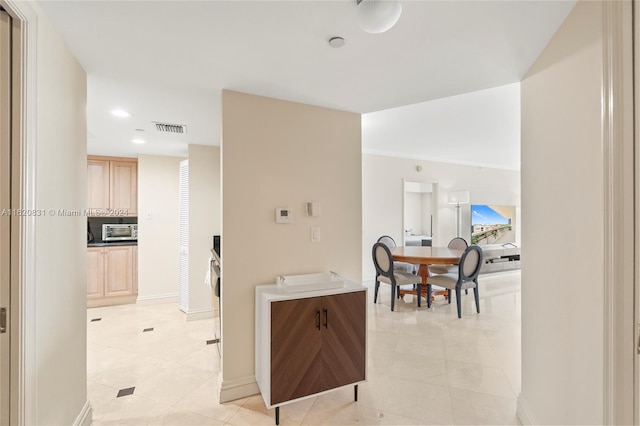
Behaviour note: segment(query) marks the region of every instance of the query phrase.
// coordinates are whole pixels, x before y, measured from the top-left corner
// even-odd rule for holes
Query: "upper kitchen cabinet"
[[[105,160],[92,159],[88,159],[87,173],[88,175],[88,208],[92,210],[96,209],[105,210],[109,209],[110,205],[110,200],[109,189],[110,185],[109,180],[109,161]]]
[[[87,168],[88,182],[88,207],[91,216],[137,216],[137,160],[128,158],[102,157],[89,156]]]

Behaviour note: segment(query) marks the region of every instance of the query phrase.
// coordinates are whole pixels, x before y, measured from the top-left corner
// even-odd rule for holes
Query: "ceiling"
[[[363,130],[363,149],[446,161],[452,148],[434,138],[415,138],[429,126],[415,128],[398,118],[403,106],[412,105],[413,122],[424,123],[419,117],[435,109],[428,101],[519,82],[574,5],[576,0],[442,1],[402,1],[403,12],[396,26],[382,34],[367,34],[358,27],[355,16],[356,0],[316,1],[40,1],[39,3],[88,74],[88,150],[89,154],[135,156],[139,154],[186,155],[186,144],[220,145],[220,90],[227,89],[360,113],[377,113],[362,117],[368,124],[386,120],[386,133],[394,138],[372,138],[373,132]],[[466,158],[468,147],[491,143],[491,149],[500,150],[503,144],[515,144],[511,130],[507,135],[480,135],[481,129],[456,138],[456,162],[474,163],[475,157]],[[155,133],[152,120],[187,125],[187,135],[168,136]],[[146,144],[131,144],[134,129],[145,129]],[[327,40],[334,36],[345,37],[346,45],[338,50],[330,47]],[[482,165],[514,169],[513,158],[506,162],[496,159]],[[133,116],[122,120],[109,114],[116,107],[132,112]]]

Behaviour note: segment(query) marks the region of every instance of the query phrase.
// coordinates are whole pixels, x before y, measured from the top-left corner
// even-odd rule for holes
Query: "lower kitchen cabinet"
[[[284,404],[348,385],[356,385],[366,380],[366,340],[367,322],[366,288],[354,283],[346,283],[343,288],[293,294],[284,292],[275,285],[256,286],[256,378],[267,408],[279,407]]]
[[[137,246],[112,246],[108,247],[88,247],[87,264],[87,290],[88,306],[100,306],[125,303],[135,303],[137,291]]]

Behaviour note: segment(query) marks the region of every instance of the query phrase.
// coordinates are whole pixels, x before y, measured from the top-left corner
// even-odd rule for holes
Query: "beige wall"
[[[522,81],[522,255],[522,391],[518,401],[520,416],[535,424],[601,424],[603,420],[603,209],[603,150],[601,138],[601,90],[603,46],[601,36],[602,6],[600,2],[581,1],[576,6]],[[561,249],[560,255],[553,255],[554,247]]]
[[[189,145],[189,303],[187,315],[188,320],[210,317],[213,315],[212,308],[212,289],[205,285],[205,278],[208,268],[208,260],[211,255],[212,242],[214,234],[220,234],[221,225],[220,184],[220,148],[216,147],[197,145]]]
[[[138,159],[138,230],[139,234],[138,247],[138,303],[147,303],[177,301],[179,288],[178,267],[179,191],[179,164],[182,158],[166,156],[140,155]]]
[[[371,154],[362,154],[363,185],[362,191],[363,201],[363,219],[362,254],[363,278],[368,281],[374,278],[375,272],[371,258],[371,247],[381,235],[391,235],[399,245],[403,240],[403,179],[425,182],[438,182],[437,197],[434,192],[434,245],[446,245],[456,234],[456,212],[454,206],[447,204],[449,190],[469,190],[471,203],[505,205],[516,205],[518,217],[520,202],[520,174],[516,171],[494,169],[383,156]],[[470,207],[461,205],[461,236],[470,241]],[[419,165],[423,166],[420,173],[415,167]],[[516,224],[518,243],[520,232]]]
[[[254,373],[254,302],[256,285],[274,282],[277,275],[298,274],[333,270],[356,282],[361,280],[362,213],[361,208],[361,115],[228,91],[223,91],[222,179],[223,219],[222,244],[223,378],[221,400],[256,392]],[[289,207],[293,214],[293,224],[275,224],[275,210],[279,207]],[[320,201],[322,213],[321,217],[305,217],[303,204],[308,201]],[[311,243],[311,227],[320,227],[321,242]]]
[[[36,397],[36,422],[40,425],[53,425],[72,424],[80,414],[87,399],[86,378],[86,217],[53,217],[48,215],[36,221],[36,283],[35,354],[36,376],[26,379],[35,381]],[[36,208],[81,210],[86,207],[86,74],[37,5],[32,4],[37,13],[37,125]]]

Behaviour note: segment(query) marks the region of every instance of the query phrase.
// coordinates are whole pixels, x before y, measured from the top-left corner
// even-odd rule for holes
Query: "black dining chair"
[[[429,271],[431,275],[440,274],[453,273],[457,273],[458,265],[429,265]],[[464,250],[468,247],[468,243],[464,238],[458,237],[454,237],[448,244],[448,248],[460,250]],[[450,293],[447,297],[450,304]],[[465,294],[468,294],[468,289],[465,289]]]
[[[374,294],[374,303],[377,303],[377,299],[380,281],[391,285],[391,311],[394,311],[395,301],[399,290],[399,286],[404,285],[417,285],[417,304],[420,308],[421,300],[421,290],[422,278],[411,273],[394,270],[394,262],[389,248],[384,243],[378,242],[373,245],[372,253],[373,261],[376,270],[376,274]]]
[[[429,270],[432,275],[439,274],[453,273],[457,272],[457,265],[430,265]],[[455,237],[449,242],[447,247],[451,249],[464,250],[468,247],[467,241],[463,238],[459,237]]]
[[[416,274],[419,266],[412,264],[404,262],[394,262],[394,269],[397,271],[407,272]],[[391,236],[385,235],[378,238],[377,242],[385,244],[389,249],[393,249],[397,246],[395,241]]]
[[[482,263],[483,256],[481,248],[476,245],[472,245],[465,250],[458,266],[458,272],[435,275],[427,278],[427,299],[428,307],[431,307],[431,299],[432,285],[448,289],[450,304],[452,290],[454,290],[456,295],[457,308],[458,318],[461,318],[461,290],[472,288],[474,292],[475,301],[477,313],[480,313],[478,286],[478,277]]]

